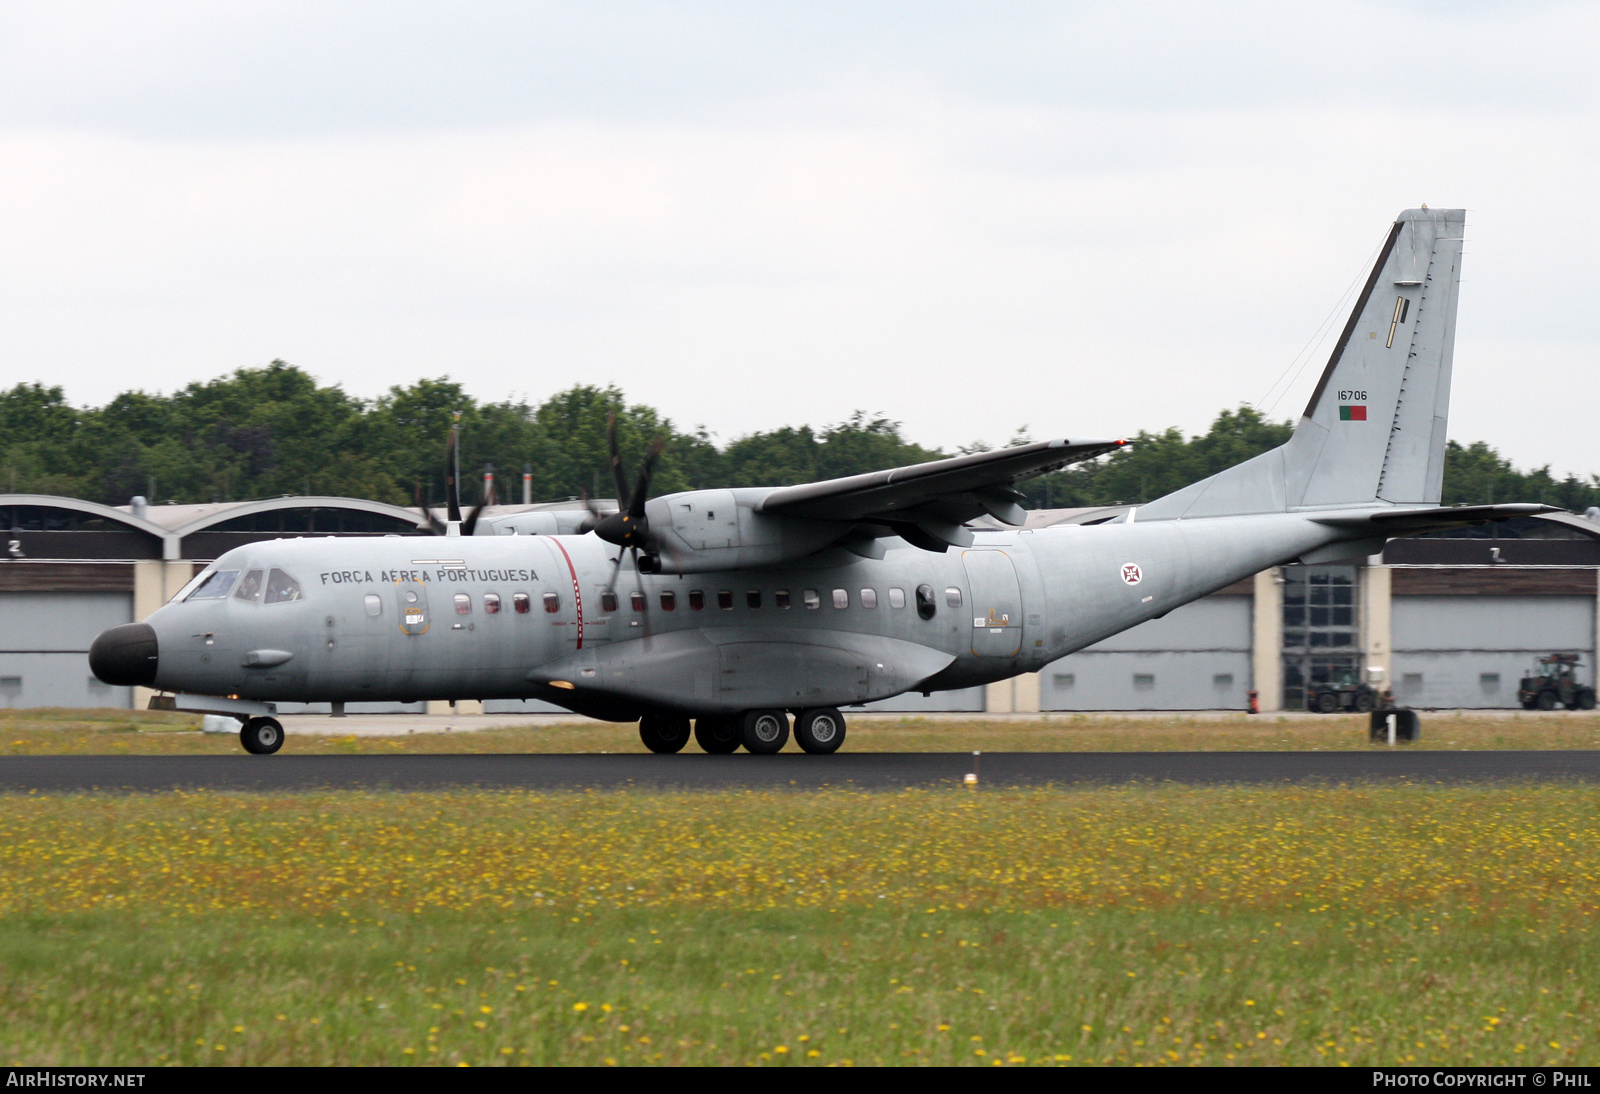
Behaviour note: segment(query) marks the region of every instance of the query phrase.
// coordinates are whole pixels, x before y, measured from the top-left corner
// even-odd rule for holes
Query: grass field
[[[1461,788],[1383,786],[1309,789],[1159,788],[883,792],[0,795],[0,1059],[7,1063],[953,1063],[1596,1063],[1600,1031],[1595,923],[1600,906],[1600,791],[1572,786]]]
[[[850,721],[848,751],[997,751],[1360,750],[1370,748],[1363,716],[1175,715],[1171,717],[1061,714],[1030,720],[941,717],[859,718]],[[237,736],[199,734],[197,716],[143,711],[45,710],[0,711],[0,755],[239,753]],[[283,753],[551,753],[644,751],[635,725],[586,723],[479,729],[470,732],[420,733],[388,737],[289,733]],[[1426,749],[1600,749],[1600,713],[1490,714],[1424,712],[1422,741],[1404,747]]]

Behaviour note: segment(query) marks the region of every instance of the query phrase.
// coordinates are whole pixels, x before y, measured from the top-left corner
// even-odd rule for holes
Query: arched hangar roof
[[[244,518],[290,510],[331,510],[375,515],[417,527],[422,523],[421,511],[364,499],[321,496],[288,496],[245,502],[206,505],[159,507],[163,509],[186,510],[190,512],[171,514],[183,522],[169,525],[170,532],[180,538]]]

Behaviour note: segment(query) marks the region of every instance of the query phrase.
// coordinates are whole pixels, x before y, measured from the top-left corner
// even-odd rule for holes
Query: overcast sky
[[[1200,432],[1221,408],[1251,401],[1281,419],[1299,415],[1332,341],[1315,342],[1400,209],[1421,204],[1469,209],[1451,435],[1491,441],[1519,464],[1600,473],[1597,283],[1600,5],[1548,3],[777,3],[0,3],[0,380],[61,383],[76,403],[99,403],[129,386],[161,391],[281,357],[366,398],[421,376],[451,375],[481,399],[540,398],[576,383],[611,384],[724,441],[754,430],[882,411],[923,444],[1002,443],[1024,424],[1033,436],[1113,436],[1171,425]]]

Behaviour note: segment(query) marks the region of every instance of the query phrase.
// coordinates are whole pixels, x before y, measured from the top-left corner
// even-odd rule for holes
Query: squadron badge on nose
[[[1139,584],[1142,579],[1142,572],[1140,566],[1135,563],[1128,563],[1121,566],[1121,579],[1127,584],[1131,586]]]

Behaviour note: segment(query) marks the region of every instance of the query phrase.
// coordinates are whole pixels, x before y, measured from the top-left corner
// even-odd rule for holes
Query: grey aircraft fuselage
[[[939,553],[893,544],[878,561],[835,549],[800,564],[684,575],[638,574],[616,548],[593,535],[289,539],[259,543],[231,550],[205,571],[238,572],[222,598],[175,600],[148,618],[161,650],[154,686],[166,690],[282,701],[544,698],[599,717],[632,718],[651,708],[695,715],[856,704],[915,689],[938,690],[976,685],[1024,673],[1281,561],[1340,538],[1340,532],[1289,513],[1142,524],[1132,523],[976,533],[971,547]],[[270,604],[276,570],[294,580],[297,591]],[[269,595],[235,596],[253,570]],[[615,600],[605,595],[615,573]]]

